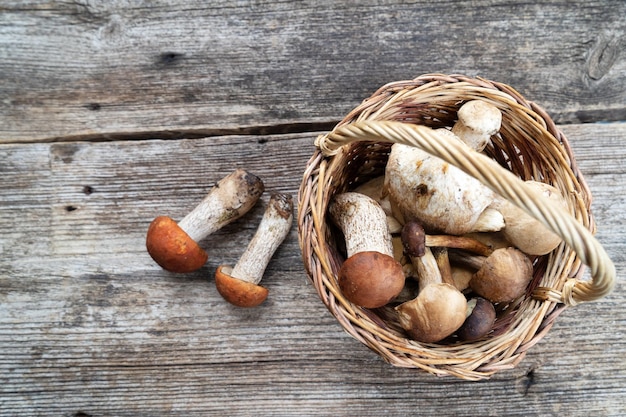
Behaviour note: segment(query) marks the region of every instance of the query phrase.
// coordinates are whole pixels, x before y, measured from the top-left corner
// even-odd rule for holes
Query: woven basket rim
[[[298,195],[299,212],[298,231],[305,269],[321,300],[348,333],[395,366],[421,369],[436,375],[451,375],[467,380],[478,380],[488,378],[498,371],[515,367],[524,357],[528,349],[544,337],[562,311],[569,305],[575,304],[571,282],[583,279],[586,264],[566,245],[562,244],[548,256],[542,257],[535,265],[534,292],[506,307],[500,322],[501,333],[479,341],[468,343],[428,344],[412,341],[396,329],[383,313],[354,306],[343,297],[336,285],[336,273],[340,262],[334,242],[327,242],[330,235],[325,212],[328,202],[334,193],[348,189],[353,181],[363,181],[384,163],[387,145],[376,142],[355,142],[334,155],[326,155],[317,147],[307,165]],[[532,142],[526,149],[524,143],[516,144],[522,154],[533,155],[541,163],[516,161],[506,143],[493,144],[490,157],[522,177],[542,176],[568,190],[570,211],[589,233],[595,233],[595,223],[590,209],[591,193],[578,167],[567,139],[544,110],[506,84],[460,75],[426,74],[411,80],[397,81],[384,85],[351,111],[338,123],[333,132],[367,123],[392,121],[410,124],[448,125],[460,103],[475,98],[487,99],[511,110],[503,118],[503,131],[519,129],[504,125],[518,117],[523,119],[521,134],[531,136],[522,129],[528,129],[546,142]],[[350,173],[350,162],[361,170],[361,174]],[[546,147],[543,153],[535,154],[531,147]],[[543,173],[536,170],[545,166]],[[372,173],[366,172],[371,164]]]

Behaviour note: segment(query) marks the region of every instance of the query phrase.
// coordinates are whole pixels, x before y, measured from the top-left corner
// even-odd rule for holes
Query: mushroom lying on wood
[[[347,258],[343,263],[338,272],[338,285],[346,299],[357,305],[368,308],[374,308],[381,307],[393,300],[403,290],[405,278],[401,264],[394,259],[391,236],[384,211],[376,201],[363,194],[352,192],[346,192],[335,196],[329,206],[330,217],[343,233],[345,238]]]
[[[149,227],[146,238],[146,247],[152,258],[163,268],[169,271],[182,273],[196,270],[203,266],[207,260],[208,255],[197,243],[207,236],[242,216],[252,208],[264,191],[264,185],[260,178],[241,169],[237,170],[220,180],[200,203],[178,223],[169,217],[159,216],[152,221]]]
[[[415,222],[409,222],[404,226],[402,235],[406,250],[416,270],[420,289],[417,297],[395,307],[400,325],[405,329],[412,339],[422,342],[438,342],[454,333],[463,323],[466,318],[467,304],[465,296],[452,285],[443,281],[435,258],[429,248],[423,244],[423,229]]]
[[[218,291],[226,301],[234,305],[242,307],[254,307],[259,305],[267,298],[268,290],[259,284],[263,277],[264,272],[274,253],[286,237],[291,227],[293,216],[293,204],[291,195],[274,193],[271,197],[266,210],[254,236],[234,267],[223,265],[219,266],[215,275],[215,282]]]

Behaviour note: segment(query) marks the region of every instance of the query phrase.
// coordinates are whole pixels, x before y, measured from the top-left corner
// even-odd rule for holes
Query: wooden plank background
[[[562,2],[359,2],[148,2],[143,1],[59,2],[5,1],[0,4],[0,391],[0,416],[31,415],[91,416],[222,415],[404,415],[626,416],[626,301],[623,282],[605,299],[566,310],[546,337],[532,349],[519,366],[478,384],[391,367],[344,332],[318,299],[303,269],[295,226],[269,266],[264,282],[271,296],[259,309],[243,310],[225,304],[215,289],[212,276],[219,263],[235,263],[258,223],[268,196],[248,215],[205,240],[212,248],[208,264],[198,272],[180,277],[157,268],[144,250],[145,231],[152,218],[162,213],[180,219],[216,181],[239,166],[262,177],[268,190],[296,193],[316,137],[382,84],[428,72],[464,73],[506,82],[547,109],[568,137],[594,196],[593,210],[598,226],[598,237],[617,266],[618,278],[626,273],[626,171],[621,163],[626,157],[626,4],[622,1]]]
[[[337,120],[382,84],[433,72],[478,75],[515,86],[528,98],[547,108],[558,123],[571,123],[626,119],[625,59],[626,4],[622,1],[530,2],[509,1],[437,2],[287,2],[177,1],[96,1],[46,2],[4,1],[0,7],[0,72],[4,81],[0,106],[2,140],[18,141],[140,137],[189,137],[228,132],[307,129],[312,125]]]

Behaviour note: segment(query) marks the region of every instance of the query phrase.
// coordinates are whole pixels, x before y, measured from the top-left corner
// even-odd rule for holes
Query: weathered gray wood
[[[517,1],[421,2],[278,2],[268,1],[234,4],[230,1],[167,1],[145,3],[137,1],[86,1],[56,2],[3,0],[0,8],[0,142],[51,140],[72,137],[76,139],[184,137],[246,131],[305,131],[337,120],[384,83],[436,72],[477,75],[509,84],[548,109],[558,123],[626,119],[626,58],[626,4],[623,0],[599,1],[546,1],[538,3]]]
[[[626,346],[626,299],[621,281],[613,294],[599,302],[579,305],[564,312],[548,335],[532,349],[520,366],[479,384],[448,378],[437,378],[417,371],[393,368],[343,332],[318,299],[303,270],[295,226],[269,266],[264,283],[270,290],[269,300],[258,309],[244,310],[226,305],[215,289],[211,275],[220,263],[234,263],[260,220],[267,197],[248,215],[203,241],[212,250],[209,262],[201,271],[180,277],[160,270],[145,253],[144,238],[149,221],[159,213],[181,218],[219,178],[240,166],[264,178],[266,189],[296,194],[304,167],[313,150],[314,133],[260,136],[234,136],[170,141],[166,140],[0,144],[0,415],[125,416],[154,415],[360,415],[512,415],[620,416],[625,414]],[[626,170],[621,162],[626,156],[626,123],[563,126],[595,197],[593,205],[599,238],[616,264],[619,277],[626,273]]]

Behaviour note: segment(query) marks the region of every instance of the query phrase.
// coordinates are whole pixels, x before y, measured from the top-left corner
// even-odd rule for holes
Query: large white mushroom
[[[439,158],[417,148],[401,144],[393,144],[385,171],[384,193],[390,200],[395,217],[402,222],[417,220],[430,232],[436,231],[448,234],[459,235],[474,232],[493,232],[504,228],[504,220],[501,214],[491,206],[496,196],[494,192],[477,180]],[[490,137],[498,131],[501,121],[501,112],[488,103],[471,101],[462,106],[458,113],[459,120],[451,130],[437,129],[442,141],[460,141],[466,145],[468,153],[482,150]]]

